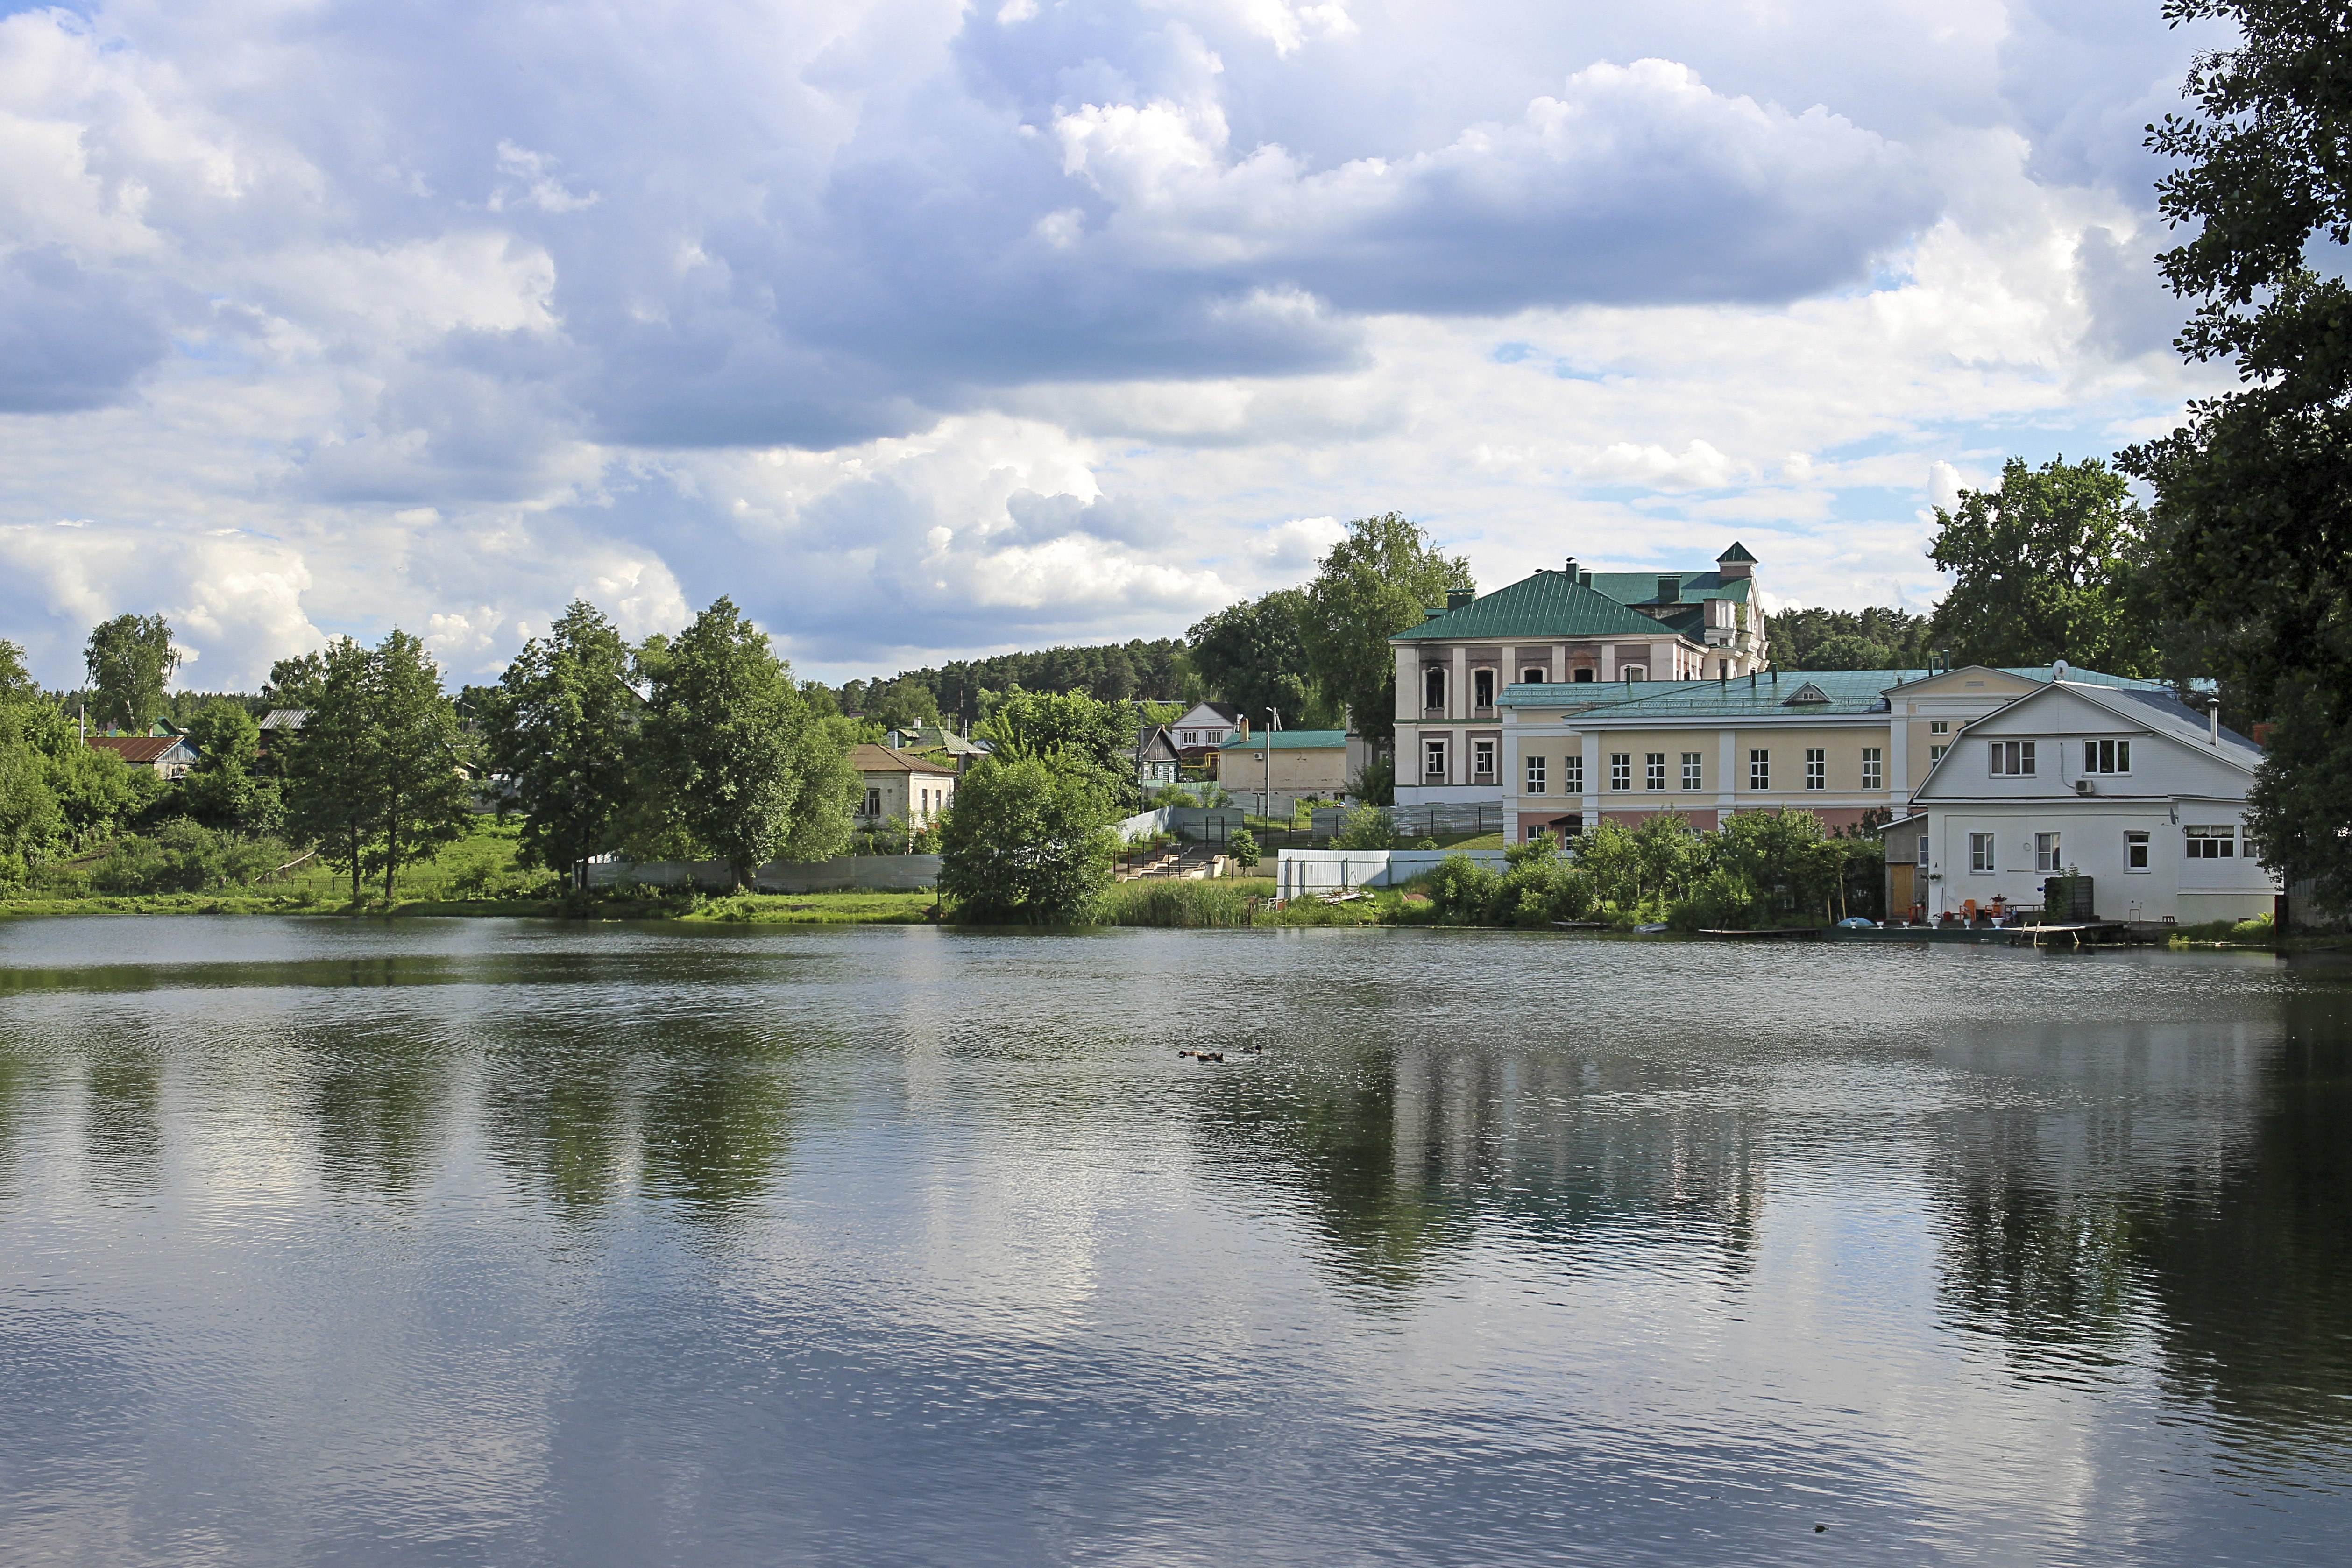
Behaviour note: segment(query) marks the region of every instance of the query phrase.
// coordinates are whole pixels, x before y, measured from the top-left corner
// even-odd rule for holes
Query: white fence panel
[[[1285,849],[1278,852],[1275,869],[1277,898],[1397,885],[1433,870],[1455,852],[1499,873],[1507,867],[1505,852],[1494,850],[1461,851],[1358,851]]]

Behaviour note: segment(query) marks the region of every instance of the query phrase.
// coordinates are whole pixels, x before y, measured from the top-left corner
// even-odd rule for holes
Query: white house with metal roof
[[[2057,678],[1962,727],[1916,794],[1910,816],[1886,830],[1890,872],[1912,864],[1910,904],[1930,917],[2000,899],[2012,906],[2042,907],[2042,883],[2053,874],[2091,877],[2095,911],[2101,918],[2197,923],[2256,916],[2272,910],[2281,887],[2246,841],[2245,800],[2262,754],[2253,742],[2183,706],[2166,690],[2084,681],[2062,668]]]
[[[2039,668],[1914,671],[1759,672],[1741,678],[1676,682],[1514,685],[1502,694],[1497,789],[1512,839],[1573,832],[1607,819],[1633,824],[1658,812],[1677,812],[1700,830],[1714,830],[1734,810],[1778,809],[1810,810],[1833,829],[1857,826],[1871,813],[1901,814],[1959,730],[2058,678],[2161,693],[2158,684],[2069,670],[2063,664]]]

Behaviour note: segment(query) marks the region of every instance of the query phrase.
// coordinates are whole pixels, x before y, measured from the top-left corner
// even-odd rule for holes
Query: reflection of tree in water
[[[144,1045],[121,1042],[98,1049],[89,1059],[86,1073],[88,1105],[85,1125],[85,1149],[87,1166],[94,1185],[127,1193],[153,1192],[163,1181],[162,1058]]]
[[[2178,1396],[2214,1407],[2224,1433],[2256,1449],[2308,1451],[2310,1442],[2352,1443],[2352,1041],[2322,997],[2287,1002],[2253,1076],[2227,1082],[2228,1053],[2186,1065],[2212,1078],[2167,1086],[2184,1109],[2172,1114],[2018,1109],[1966,1117],[1944,1127],[1937,1186],[1946,1218],[1941,1285],[1954,1319],[2000,1335],[2024,1366],[2120,1359],[2142,1323],[2160,1345],[2165,1385]],[[2228,1093],[2227,1114],[2216,1114],[2216,1089]],[[2123,1107],[2125,1095],[2096,1102]]]
[[[626,1041],[587,1032],[559,1012],[540,1022],[505,1025],[499,1046],[486,1065],[483,1113],[484,1141],[494,1159],[564,1210],[585,1213],[600,1208],[611,1199],[622,1176],[633,1106],[626,1086]]]
[[[0,1052],[0,1195],[16,1190],[22,1134],[20,1124],[31,1102],[35,1082],[32,1067],[22,1060]]]
[[[336,1031],[333,1046],[316,1049],[310,1085],[310,1108],[318,1141],[321,1181],[331,1190],[389,1197],[404,1196],[432,1179],[432,1159],[449,1110],[451,1062],[446,1044],[389,1023],[379,1027],[345,1026]]]
[[[681,1201],[690,1212],[716,1218],[744,1209],[766,1195],[776,1178],[778,1164],[790,1141],[794,1102],[789,1071],[795,1047],[744,1028],[704,1028],[683,1039],[653,1068],[639,1112],[644,1184],[648,1192]]]
[[[1541,1054],[1513,1058],[1438,1048],[1365,1046],[1337,1061],[1309,1056],[1214,1081],[1204,1124],[1245,1179],[1262,1180],[1269,1155],[1282,1162],[1330,1248],[1328,1261],[1342,1281],[1380,1299],[1397,1300],[1468,1249],[1480,1228],[1507,1231],[1514,1247],[1573,1254],[1608,1247],[1712,1245],[1728,1272],[1742,1273],[1751,1265],[1763,1190],[1761,1153],[1751,1115],[1723,1107],[1716,1095],[1685,1097],[1671,1065]]]
[[[2162,1313],[2169,1383],[2182,1394],[2211,1400],[2233,1432],[2258,1448],[2352,1443],[2352,1038],[2318,998],[2303,998],[2288,1012],[2288,1039],[2264,1065],[2251,1154],[2210,1176],[2186,1173],[2157,1201],[2153,1219],[2137,1232],[2136,1249]]]

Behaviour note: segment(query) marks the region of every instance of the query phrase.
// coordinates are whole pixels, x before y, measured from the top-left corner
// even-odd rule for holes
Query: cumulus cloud
[[[1797,595],[1863,592],[1848,561],[1911,594],[1933,588],[1853,545],[1877,528],[1908,557],[1930,461],[1992,472],[2006,446],[2085,451],[2163,421],[2199,383],[2165,356],[2137,126],[2200,42],[2117,0],[1839,0],[1767,14],[1685,0],[1569,17],[1538,0],[1503,0],[1469,30],[1446,8],[1301,0],[774,1],[629,12],[437,0],[416,5],[98,3],[0,17],[0,413],[13,483],[0,502],[1,609],[57,680],[99,615],[166,607],[213,681],[247,680],[330,632],[416,629],[470,679],[583,593],[642,632],[730,591],[808,668],[1180,628],[1225,597],[1298,580],[1348,517],[1396,508],[1425,518],[1491,582],[1574,549],[1645,567],[1746,537]]]

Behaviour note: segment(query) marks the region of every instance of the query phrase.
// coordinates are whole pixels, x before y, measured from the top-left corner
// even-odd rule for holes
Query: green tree
[[[1345,708],[1354,731],[1379,745],[1393,741],[1396,660],[1388,638],[1422,622],[1428,609],[1445,606],[1449,591],[1475,590],[1466,557],[1444,557],[1423,529],[1394,512],[1350,522],[1348,535],[1325,557],[1307,591],[1299,632],[1315,683],[1324,695]]]
[[[1961,491],[1957,512],[1936,508],[1938,531],[1928,550],[1937,566],[1958,579],[1934,613],[1933,634],[1957,663],[2005,666],[2047,664],[2058,659],[2117,674],[2152,674],[2157,664],[2153,627],[2135,612],[2134,576],[2140,569],[2147,521],[2124,477],[2097,458],[2069,464],[2060,457],[2034,470],[2021,458],[2011,458],[1996,491]]]
[[[2342,6],[2306,0],[2168,0],[2164,14],[2175,24],[2214,20],[2231,29],[2235,47],[2200,57],[2185,85],[2196,110],[2150,127],[2149,147],[2176,164],[2158,186],[2159,211],[2189,238],[2157,258],[2168,283],[2196,308],[2176,345],[2189,360],[2235,364],[2240,388],[2191,404],[2184,426],[2122,455],[2124,465],[2155,486],[2160,588],[2166,607],[2201,635],[2237,716],[2276,723],[2252,800],[2264,860],[2291,882],[2315,876],[2343,908],[2352,883],[2352,777],[2339,764],[2352,750],[2352,299],[2342,248],[2352,242],[2352,81],[2345,72],[2347,25]]]
[[[1316,721],[1329,716],[1313,688],[1301,623],[1307,608],[1307,595],[1300,589],[1285,589],[1225,607],[1190,628],[1186,658],[1192,668],[1223,700],[1242,709],[1254,726],[1265,726],[1269,708],[1280,711],[1286,728],[1320,727]]]
[[[1780,668],[1798,671],[1906,670],[1924,668],[1931,643],[1929,618],[1890,607],[1870,607],[1855,612],[1820,609],[1792,609],[1767,618],[1768,643],[1773,663]]]
[[[379,811],[367,852],[371,869],[383,872],[384,903],[392,904],[399,869],[415,861],[431,858],[441,847],[464,836],[470,822],[471,786],[459,769],[465,758],[456,711],[443,691],[440,670],[419,639],[394,629],[370,656],[369,692]]]
[[[488,762],[497,772],[511,779],[523,817],[517,857],[525,863],[556,869],[583,887],[586,862],[619,843],[635,785],[632,755],[642,699],[630,683],[634,653],[613,623],[593,606],[576,600],[543,639],[529,640],[484,702]]]
[[[1082,756],[1066,749],[1048,753],[1003,752],[980,760],[960,781],[954,806],[941,830],[940,891],[954,904],[959,918],[976,923],[1069,924],[1087,918],[1109,886],[1118,840],[1110,824],[1116,810],[1101,772]]]
[[[825,859],[847,843],[856,777],[836,730],[816,715],[764,635],[723,596],[672,642],[653,647],[646,667],[653,680],[642,734],[669,814],[693,840],[730,863],[737,886],[747,886],[756,867],[782,854],[800,859]]]
[[[1399,846],[1390,813],[1367,802],[1350,811],[1330,841],[1329,848],[1354,851],[1390,851]]]
[[[322,670],[307,722],[286,751],[288,828],[301,842],[316,845],[322,860],[351,875],[352,904],[360,901],[368,850],[381,818],[378,786],[380,737],[373,712],[372,653],[352,639],[333,640],[321,655]]]
[[[90,693],[90,718],[102,729],[119,728],[134,735],[144,735],[165,706],[165,687],[180,662],[168,622],[160,614],[143,617],[125,613],[94,627],[86,649],[86,666]]]
[[[252,770],[258,750],[259,727],[243,703],[216,697],[190,718],[185,738],[199,752],[199,764],[182,785],[183,798],[191,814],[207,827],[273,835],[283,830],[283,814],[276,781],[253,778]]]
[[[321,696],[326,671],[325,654],[316,652],[274,662],[261,695],[271,708],[308,708],[315,706]]]
[[[1083,692],[1034,693],[1015,688],[1004,694],[975,733],[994,745],[1001,753],[1045,758],[1064,754],[1099,772],[1107,798],[1122,810],[1132,810],[1141,792],[1136,777],[1135,756],[1142,717],[1133,704],[1107,702]]]

